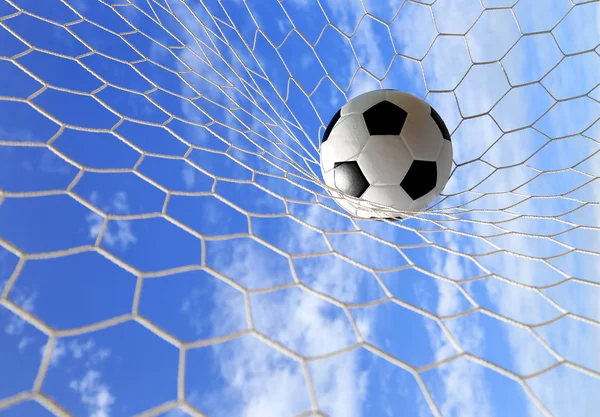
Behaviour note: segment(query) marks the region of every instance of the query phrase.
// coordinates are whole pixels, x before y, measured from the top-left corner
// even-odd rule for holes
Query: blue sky
[[[434,1],[322,0],[229,0],[225,1],[133,0],[117,3],[77,0],[0,0],[0,417],[66,415],[95,417],[148,416],[346,416],[587,416],[600,407],[600,288],[599,269],[600,187],[600,3],[562,0],[440,0]],[[441,114],[453,135],[454,164],[452,178],[430,211],[399,223],[366,222],[347,217],[319,184],[318,142],[330,118],[347,99],[376,88],[397,88],[424,98]]]

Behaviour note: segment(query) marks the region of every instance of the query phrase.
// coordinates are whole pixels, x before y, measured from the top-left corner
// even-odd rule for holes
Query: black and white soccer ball
[[[325,132],[320,149],[322,174],[326,185],[331,186],[330,192],[340,206],[355,216],[365,218],[387,218],[400,219],[410,212],[423,210],[433,202],[447,184],[451,170],[453,153],[450,135],[446,126],[437,112],[424,101],[410,94],[395,90],[376,90],[358,96],[348,102],[334,115]]]

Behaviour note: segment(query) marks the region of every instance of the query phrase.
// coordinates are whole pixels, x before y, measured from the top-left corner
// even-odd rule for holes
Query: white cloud
[[[367,17],[362,20],[356,32],[351,39],[358,57],[361,66],[376,76],[382,76],[385,72],[391,62],[384,57],[382,50],[379,48],[380,42],[377,37],[374,27],[381,24],[376,22],[372,19]],[[390,59],[391,55],[386,58]],[[364,12],[361,12],[361,17]],[[346,10],[352,10],[351,8]]]
[[[443,380],[444,401],[439,407],[442,415],[451,414],[453,410],[462,416],[493,415],[494,406],[484,389],[488,384],[479,368],[462,366],[460,362],[439,370]],[[517,286],[497,286],[492,278],[486,281],[487,294],[490,300],[497,305],[499,311],[511,311],[516,317],[528,317],[532,323],[543,319],[543,309],[531,303],[531,298]],[[510,348],[506,353],[510,356],[517,369],[530,369],[541,368],[545,359],[535,355],[535,349],[527,350],[527,334],[519,329],[508,326],[504,335]],[[541,272],[531,263],[522,263],[510,262],[510,257],[498,258],[499,264],[494,266],[505,276],[519,281],[526,277],[534,277]],[[501,246],[518,253],[527,253],[531,252],[530,242],[521,238],[516,233],[504,238]],[[572,343],[597,345],[599,341],[572,329],[572,333],[562,340],[557,340],[554,347],[560,350],[559,343]],[[470,328],[468,333],[473,336],[463,347],[481,356],[483,342],[481,328]],[[443,275],[454,278],[462,276],[462,265],[453,265],[443,258],[435,261]],[[543,376],[544,385],[549,392],[570,382],[558,380],[560,374],[555,372]],[[463,141],[454,143],[455,159],[462,160],[461,155],[468,155],[474,142]],[[460,230],[477,235],[486,235],[490,231],[486,225],[471,224]],[[585,405],[574,398],[572,402],[566,407],[571,415],[585,415]],[[495,206],[500,207],[510,206],[514,201],[506,194],[499,194],[487,198],[493,198]],[[472,244],[471,251],[475,253],[486,253],[490,247],[476,239],[471,239]],[[535,56],[542,62],[544,50],[522,51]],[[477,171],[483,165],[474,163],[469,173],[476,177],[480,175]],[[515,183],[525,183],[527,178],[519,176],[520,172],[515,171]],[[532,195],[533,191],[528,185],[518,190],[526,195]],[[529,403],[529,415],[537,415],[538,411],[533,403]],[[554,121],[557,124],[571,123],[571,118],[563,117]],[[536,106],[523,102],[520,111],[526,111]],[[450,242],[446,241],[446,246],[452,247],[453,234],[446,234]],[[459,190],[465,186],[459,182],[454,184],[454,189]],[[527,72],[527,66],[513,66]],[[457,250],[465,250],[464,246],[455,244]],[[555,157],[559,162],[563,155],[559,153]],[[548,183],[548,189],[551,193],[553,184]],[[460,333],[463,329],[453,329]],[[467,238],[461,238],[462,244]],[[582,387],[580,393],[587,390]],[[523,55],[521,61],[526,62]],[[531,154],[536,149],[530,149]],[[529,99],[535,100],[536,96]]]
[[[290,290],[278,298],[266,296],[257,296],[252,303],[254,317],[262,331],[289,347],[306,355],[312,356],[335,351],[357,342],[344,315],[333,315],[331,305],[325,301],[304,291],[298,290]],[[274,316],[273,312],[278,312]]]
[[[116,230],[109,231],[108,227],[103,237],[103,241],[110,247],[118,246],[121,251],[126,250],[130,244],[136,243],[137,239],[133,233],[131,227],[131,222],[127,221],[115,221]]]
[[[4,327],[4,331],[7,336],[18,337],[17,348],[22,355],[26,350],[28,346],[35,342],[35,338],[23,335],[27,322],[21,317],[19,315],[10,313],[7,322]],[[17,289],[13,289],[13,302],[29,313],[33,312],[35,306],[35,302],[38,294],[36,291],[20,291]]]
[[[121,214],[125,214],[129,213],[129,206],[127,200],[127,196],[125,192],[121,191],[115,194],[111,203],[113,209],[116,213]]]
[[[352,33],[355,28],[354,25],[357,20],[365,14],[365,11],[361,3],[356,1],[336,0],[320,0],[329,6],[332,15],[335,17],[336,25],[341,29],[348,33]]]
[[[545,309],[538,305],[531,303],[531,297],[519,287],[506,285],[500,287],[496,285],[494,279],[486,280],[487,297],[497,306],[499,311],[510,311],[516,317],[527,317],[530,322],[543,322]],[[504,335],[510,348],[506,354],[510,356],[516,369],[540,369],[547,364],[544,357],[535,354],[536,349],[527,349],[529,339],[526,333],[515,327],[508,326]],[[499,270],[503,276],[519,281],[523,281],[532,277],[539,276],[541,272],[532,262],[511,262],[509,257],[498,258],[494,269]],[[597,345],[600,341],[581,332],[574,331],[569,337],[557,341],[552,347],[560,351],[566,346],[560,343],[568,344]],[[531,251],[530,242],[516,234],[512,234],[503,238],[502,246],[514,252],[526,254]],[[544,385],[548,387],[546,391],[554,390],[568,382],[558,379],[560,373],[549,373],[544,379]],[[567,407],[573,415],[585,415],[586,403],[574,400]],[[495,195],[495,203],[499,206],[508,206],[513,202],[507,194]],[[475,252],[485,252],[489,248],[475,238],[473,242]],[[486,235],[486,228],[477,224],[473,224],[470,232],[477,234]],[[531,195],[536,193],[527,185],[519,189],[520,194]],[[538,413],[537,407],[533,403],[529,403],[529,412],[532,416]],[[519,172],[515,171],[516,178],[512,178],[517,182],[523,183],[528,179],[523,176],[519,179]],[[561,200],[554,200],[550,204],[560,207]],[[569,123],[568,119],[562,118],[558,123]],[[561,160],[562,156],[560,153],[555,156],[557,161]],[[541,222],[538,227],[540,233],[544,232]],[[534,106],[528,106],[524,102],[523,111]],[[547,187],[550,192],[553,184],[548,183]],[[536,233],[534,229],[529,231]],[[540,242],[540,248],[544,246]],[[536,215],[532,210],[531,214]],[[587,391],[582,387],[583,392]],[[535,96],[530,99],[535,100]]]
[[[332,296],[340,300],[351,300],[360,292],[360,280],[349,278],[355,272],[348,263],[337,257],[332,255],[328,255],[318,258],[318,260],[305,265],[302,269],[302,275],[311,279],[310,286],[316,290]]]
[[[197,335],[202,335],[210,324],[209,317],[206,317],[204,313],[206,308],[203,304],[207,294],[197,288],[192,288],[190,292],[185,296],[180,307],[180,312],[185,313],[187,316],[190,324],[194,329]],[[219,305],[219,310],[227,309],[228,306],[224,305],[229,303],[228,297],[221,297]]]
[[[594,416],[600,406],[600,398],[597,394],[600,387],[600,383],[597,378],[584,373],[580,373],[572,368],[562,365],[546,373],[527,381],[534,392],[554,416],[560,417],[567,416]]]
[[[186,164],[185,163],[181,171],[181,173],[182,179],[185,185],[188,190],[193,188],[195,184],[196,180],[196,171],[193,166]]]
[[[98,237],[102,230],[102,227],[104,223],[104,218],[96,213],[91,212],[86,215],[86,220],[89,226],[89,237],[94,239]]]
[[[20,317],[13,313],[8,320],[8,322],[4,327],[4,331],[7,335],[12,336],[17,336],[21,334],[25,329],[25,325],[27,322]]]
[[[243,286],[251,289],[268,287],[282,283],[281,277],[273,273],[273,269],[278,265],[281,259],[273,259],[279,256],[266,251],[254,250],[259,245],[254,241],[244,240],[238,241],[231,247],[232,252],[227,254],[218,254],[215,259],[215,263],[224,274],[234,279]]]
[[[245,336],[230,344],[212,346],[216,366],[224,383],[219,390],[204,392],[194,398],[187,398],[190,403],[199,403],[202,410],[217,410],[210,413],[216,417],[224,417],[232,415],[242,415],[246,417],[276,417],[293,413],[294,415],[307,410],[309,406],[307,399],[303,373],[301,369],[283,358],[277,353],[251,336]]]
[[[18,344],[18,349],[20,353],[23,353],[29,345],[35,341],[35,339],[30,337],[22,337]]]
[[[69,347],[72,355],[74,359],[81,359],[85,353],[89,352],[93,348],[95,344],[93,340],[89,339],[86,343],[82,344],[77,340],[74,340],[69,343]]]
[[[19,305],[22,309],[28,312],[32,312],[34,310],[34,306],[37,296],[37,292],[33,291],[28,295],[22,294],[18,294],[15,298],[14,300],[15,304]]]
[[[90,338],[84,342],[80,339],[73,339],[67,342],[61,339],[59,339],[55,342],[50,362],[51,366],[59,366],[63,358],[75,360],[80,360],[84,359],[83,365],[88,368],[95,366],[101,363],[110,356],[111,352],[109,348],[100,348],[96,349],[96,344],[94,340]],[[47,345],[43,345],[40,351],[43,356]]]
[[[477,366],[473,366],[464,360],[451,362],[438,370],[443,384],[441,396],[444,400],[439,406],[441,416],[451,416],[472,417],[485,416],[490,417],[495,416],[494,407],[490,400],[489,393],[483,375],[483,369]]]
[[[77,377],[73,377],[69,382],[69,388],[79,395],[80,402],[86,407],[89,417],[110,417],[112,406],[116,400],[107,383],[102,381],[102,374],[99,369],[103,362],[110,357],[111,353],[110,349],[97,347],[96,342],[90,338],[86,340],[82,338],[68,338],[71,340],[56,339],[50,361],[50,367],[58,367],[62,365],[72,370],[75,364],[75,369],[84,371]],[[40,354],[44,355],[47,345],[43,345],[40,350]],[[66,359],[67,363],[63,363]]]
[[[335,415],[350,417],[358,417],[363,415],[363,404],[368,398],[369,382],[369,369],[361,368],[356,350],[342,356],[338,356],[331,359],[319,362],[317,366],[311,367],[311,371],[314,385],[318,394],[319,405],[321,409],[330,410],[335,410]]]
[[[0,126],[0,137],[5,138],[3,139],[8,141],[25,142],[37,142],[39,139],[32,130],[27,129],[22,129],[18,127],[17,128],[13,127],[10,131]]]
[[[130,245],[138,241],[132,230],[132,226],[130,221],[120,220],[112,220],[108,225],[104,232],[102,241],[111,248],[116,247],[123,251],[127,249]],[[105,212],[109,212],[122,215],[130,212],[129,204],[127,200],[127,194],[122,191],[116,192],[109,200],[107,204],[103,204],[103,198],[94,190],[90,195],[89,200],[96,206]],[[89,225],[89,236],[96,239],[101,232],[104,221],[103,217],[93,212],[86,214],[86,220]]]
[[[441,381],[439,396],[442,400],[438,405],[441,415],[458,415],[467,417],[483,415],[490,416],[495,415],[495,406],[489,391],[492,387],[486,379],[482,368],[461,359],[436,369]],[[469,320],[469,329],[465,329],[457,322],[453,324],[453,331],[458,340],[463,341],[463,348],[480,356],[483,355],[483,330],[477,321]],[[454,279],[461,279],[468,276],[469,262],[463,262],[457,257],[434,256],[432,260],[434,271],[439,274]],[[445,247],[459,251],[465,251],[464,243],[469,239],[472,247],[468,249],[474,253],[486,253],[490,247],[477,239],[462,237],[459,242],[452,233],[444,233],[442,242]],[[498,304],[507,303],[514,309],[516,305],[525,310],[535,310],[535,306],[527,304],[519,291],[499,294],[498,291],[490,293],[490,297]],[[522,351],[523,333],[516,330],[506,335],[513,350],[511,353],[515,361],[536,360],[534,356]],[[462,140],[453,142],[454,160],[461,161],[477,150],[477,141]],[[444,291],[447,287],[439,284],[440,303],[445,308],[457,305],[459,299],[453,299],[459,294]],[[535,273],[535,271],[519,269],[515,265],[505,262],[498,268],[508,277]],[[460,230],[477,235],[488,235],[487,226],[472,225],[461,225]],[[469,188],[464,181],[454,177],[448,187],[456,192]],[[470,164],[469,175],[481,178],[485,177],[479,170],[484,169],[483,164]],[[433,63],[434,78],[443,79],[445,70],[441,62]],[[506,195],[501,194],[493,196],[495,205],[502,206],[501,201],[506,201],[505,207],[512,203]],[[511,249],[518,252],[521,241],[516,238]],[[493,135],[494,131],[482,132],[482,136]],[[450,110],[441,108],[439,113],[445,113]],[[444,51],[449,55],[453,51]],[[524,105],[523,112],[528,108]],[[527,180],[523,177],[522,184]],[[434,344],[439,342],[433,339]],[[534,410],[530,409],[533,416]]]
[[[307,411],[306,382],[300,368],[286,367],[271,349],[250,337],[245,337],[237,341],[239,347],[235,351],[220,345],[214,345],[215,362],[226,385],[221,391],[207,393],[203,404],[212,404],[208,397],[219,403],[224,415],[240,414],[249,417],[278,417],[292,411],[298,412]],[[344,315],[332,318],[329,303],[300,289],[284,290],[275,302],[271,294],[252,296],[252,312],[254,320],[267,337],[271,337],[294,350],[310,355],[326,351],[333,351],[357,342]],[[365,400],[368,389],[368,372],[362,369],[357,356],[351,354],[346,360],[329,362],[323,367],[317,367],[311,375],[314,383],[319,390],[318,395],[323,404],[339,410],[340,414],[351,417],[361,415],[361,405]],[[277,275],[277,269],[260,267],[265,264],[244,251],[242,241],[236,249],[227,273],[251,288],[264,285],[266,278]],[[239,329],[247,326],[245,310],[239,306],[227,306],[222,303],[232,302],[217,291],[213,294],[214,303],[217,307],[210,318],[214,326]],[[340,279],[337,291],[346,298],[353,298],[360,289],[349,280]],[[321,270],[330,270],[330,274],[342,274],[342,267],[326,260]],[[371,318],[365,315],[358,325],[365,334],[369,333]],[[227,405],[220,404],[223,398],[227,398]],[[339,217],[332,214],[332,223]],[[298,240],[306,239],[301,233]],[[369,250],[363,247],[354,250]],[[190,306],[183,304],[189,312]]]
[[[55,342],[51,355],[50,362],[50,366],[58,366],[61,360],[67,353],[67,347],[65,343],[59,340]],[[40,350],[41,355],[44,355],[47,345],[48,344],[44,344]]]
[[[109,417],[111,414],[111,408],[115,401],[115,397],[111,394],[108,386],[102,382],[100,372],[93,370],[88,370],[82,378],[78,379],[72,379],[69,383],[69,387],[74,391],[80,394],[80,400],[87,408],[89,417]]]
[[[74,171],[74,167],[57,155],[49,150],[46,150],[42,155],[39,161],[39,169],[45,173],[66,175]]]
[[[454,361],[447,365],[436,369],[441,381],[441,393],[436,393],[444,400],[438,406],[442,415],[460,415],[461,417],[490,416],[494,415],[490,397],[486,390],[483,369],[472,366],[466,361]],[[471,327],[467,330],[457,323],[453,329],[458,340],[466,340],[462,348],[476,354],[482,350],[483,331],[475,321],[469,321]],[[465,278],[466,267],[454,256],[446,258],[437,254],[432,259],[432,267],[437,274],[455,279]],[[426,321],[426,325],[437,360],[441,360],[455,353],[453,347],[448,344],[444,345],[442,341],[437,339],[438,330],[434,322]],[[439,308],[448,308],[459,305],[460,301],[458,292],[449,292],[447,287],[440,282],[438,286],[438,292],[441,298]],[[446,233],[444,239],[447,245],[453,249],[458,245],[453,241],[452,234]],[[469,338],[465,337],[468,333]]]

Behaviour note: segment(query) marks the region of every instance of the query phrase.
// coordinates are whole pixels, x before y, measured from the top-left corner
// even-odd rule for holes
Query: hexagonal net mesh
[[[0,415],[37,406],[56,415],[179,415],[313,416],[403,415],[464,416],[487,415],[592,415],[600,397],[599,227],[600,119],[599,2],[482,0],[465,1],[206,0],[50,1],[7,0],[0,5],[0,278],[4,360],[0,360]],[[454,163],[449,185],[431,207],[400,222],[369,222],[347,216],[325,191],[319,168],[319,141],[330,118],[351,97],[376,88],[396,88],[421,96],[439,112],[453,135]]]

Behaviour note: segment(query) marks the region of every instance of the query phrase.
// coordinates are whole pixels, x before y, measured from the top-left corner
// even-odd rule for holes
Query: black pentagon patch
[[[326,141],[331,133],[332,130],[335,125],[340,118],[341,114],[341,109],[339,109],[332,118],[327,127],[324,134],[322,141],[322,143]]]
[[[385,100],[375,105],[363,113],[363,116],[370,135],[398,135],[400,134],[407,117],[407,112],[391,102]]]
[[[364,193],[369,186],[369,184],[356,161],[349,161],[347,162],[339,162],[334,164],[334,181],[336,188],[345,193],[358,198]]]
[[[435,188],[437,180],[437,169],[436,162],[432,161],[425,161],[415,160],[412,163],[405,177],[400,185],[413,200],[416,200],[429,192]]]
[[[370,217],[370,219],[375,220],[381,222],[385,222],[385,220],[394,221],[400,221],[404,220],[404,218],[400,216],[395,216],[397,217],[378,218],[374,217]]]
[[[441,117],[433,107],[431,107],[431,116],[441,132],[444,139],[450,141],[451,141],[450,133],[449,132],[442,118]]]

